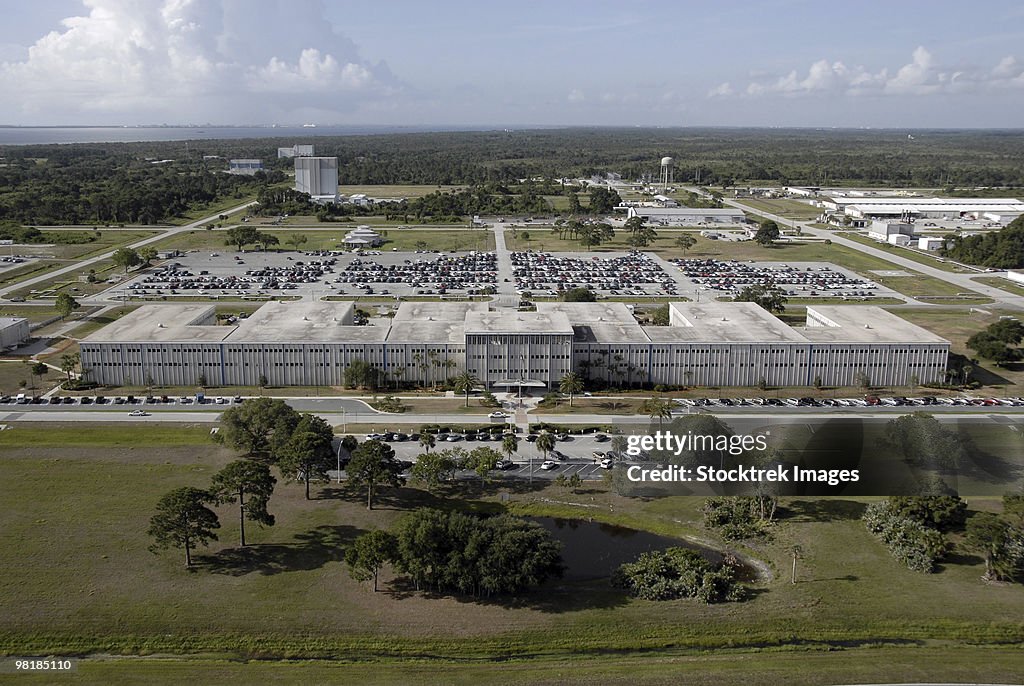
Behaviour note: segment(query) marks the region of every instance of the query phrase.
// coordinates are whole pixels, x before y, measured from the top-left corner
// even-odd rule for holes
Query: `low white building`
[[[14,348],[25,342],[30,336],[30,327],[28,318],[12,317],[0,317],[0,350],[4,350]]]
[[[372,230],[367,226],[358,226],[355,230],[351,231],[343,238],[343,242],[346,246],[355,247],[377,247],[383,243],[383,238],[376,232]]]
[[[890,237],[896,235],[906,235],[908,238],[914,236],[915,229],[913,224],[897,222],[892,222],[880,220],[875,220],[866,228],[868,229],[867,236],[873,239],[885,242],[890,242]]]
[[[746,216],[742,210],[731,208],[700,208],[678,207],[646,207],[636,206],[627,208],[627,218],[640,217],[647,223],[666,226],[692,226],[704,224],[742,224],[746,222]]]
[[[263,165],[261,159],[230,159],[228,172],[232,174],[247,175],[253,175],[258,172],[263,170]]]
[[[893,245],[902,246],[908,246],[912,243],[913,239],[910,235],[902,234],[892,234],[887,237],[887,242]]]
[[[920,237],[918,240],[918,249],[929,251],[938,251],[944,246],[945,240],[938,237]]]

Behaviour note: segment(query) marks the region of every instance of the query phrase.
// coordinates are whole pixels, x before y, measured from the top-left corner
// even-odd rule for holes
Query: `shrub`
[[[736,582],[736,566],[728,563],[713,563],[694,550],[677,547],[642,554],[635,562],[621,565],[612,576],[613,586],[627,589],[634,597],[650,600],[668,600],[682,598],[694,598],[707,604],[742,600],[745,595],[745,588]]]
[[[941,532],[905,515],[888,500],[868,505],[863,517],[866,527],[885,544],[894,558],[903,563],[912,570],[927,573],[935,571],[935,563],[944,556],[948,550],[948,543]]]

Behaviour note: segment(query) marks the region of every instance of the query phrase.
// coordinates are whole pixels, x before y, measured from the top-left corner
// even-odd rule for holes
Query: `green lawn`
[[[961,266],[937,259],[938,256],[873,240],[863,234],[849,231],[843,231],[836,234],[837,235],[871,247],[890,252],[897,256],[912,260],[931,267],[945,271],[960,273],[968,273],[972,271]]]
[[[596,656],[583,659],[572,656],[539,656],[535,659],[467,662],[438,660],[425,656],[416,660],[363,663],[342,661],[237,662],[213,656],[207,659],[156,658],[126,659],[107,657],[83,661],[70,682],[105,686],[178,683],[324,684],[329,683],[388,684],[601,684],[630,686],[634,684],[673,686],[683,683],[694,686],[741,684],[745,686],[818,686],[825,683],[879,683],[893,680],[894,674],[921,682],[975,682],[980,679],[1009,684],[1020,678],[1021,657],[1017,648],[955,647],[876,647],[853,649],[838,646],[824,650],[797,650],[786,652],[767,652],[734,650],[711,653],[681,650]],[[18,684],[53,684],[54,676],[22,675],[18,676]]]
[[[1024,295],[1024,287],[1017,283],[1011,281],[1002,277],[992,277],[979,277],[973,280],[987,285],[992,286],[1016,295]]]
[[[570,664],[578,681],[635,680],[651,659],[651,676],[668,679],[691,673],[711,684],[755,674],[762,684],[790,670],[806,683],[822,683],[815,665],[829,673],[824,651],[837,649],[850,657],[835,674],[859,680],[878,675],[878,650],[885,650],[888,678],[938,675],[942,666],[961,664],[977,680],[1007,679],[1021,654],[980,648],[1024,641],[1024,594],[1019,586],[980,583],[981,563],[975,558],[957,559],[932,576],[913,573],[897,564],[857,519],[864,503],[847,499],[787,499],[772,539],[744,552],[762,559],[775,576],[756,584],[757,594],[746,603],[707,606],[688,601],[632,601],[603,581],[556,581],[513,602],[478,602],[399,591],[390,570],[382,573],[383,593],[351,580],[341,562],[344,549],[361,532],[388,525],[409,509],[428,505],[500,510],[499,487],[464,482],[437,496],[415,488],[382,491],[378,509],[367,511],[361,491],[315,484],[312,501],[303,500],[301,484],[280,482],[269,504],[277,526],[248,528],[251,546],[237,550],[236,509],[221,507],[220,540],[198,554],[199,569],[185,572],[180,551],[148,553],[147,522],[157,498],[169,489],[185,485],[204,487],[213,473],[235,455],[205,439],[206,428],[31,426],[17,424],[2,433],[4,506],[0,511],[0,546],[9,553],[0,559],[0,645],[6,654],[153,654],[260,659],[409,660],[393,667],[412,678],[427,664],[455,670],[447,661],[467,661],[481,669],[495,659],[510,659],[523,670],[523,680],[559,681],[560,663]],[[585,516],[670,534],[714,537],[699,527],[701,497],[632,500],[608,492],[604,484],[594,482],[577,494],[561,487],[520,484],[511,488],[510,510],[521,514]],[[123,662],[89,664],[95,680],[123,678]],[[267,663],[254,673],[254,681],[291,678],[287,665]],[[149,666],[154,681],[176,669],[187,679],[200,662]],[[789,583],[789,546],[803,545],[798,584]],[[998,508],[998,500],[974,500],[972,508]],[[704,670],[690,660],[713,661],[720,672]],[[795,651],[822,658],[811,662],[791,659]],[[435,683],[456,671],[429,671]],[[671,667],[670,657],[683,657],[688,667]],[[933,659],[929,646],[941,648],[945,657]],[[321,681],[320,672],[311,672],[306,683]],[[947,659],[962,653],[963,664]]]
[[[804,221],[815,219],[822,213],[821,209],[798,200],[790,199],[773,199],[741,198],[736,201],[760,211],[781,216],[785,218]]]
[[[379,249],[388,250],[396,248],[401,251],[416,250],[421,242],[428,248],[434,250],[494,250],[493,233],[486,229],[444,231],[440,230],[381,228],[387,242]],[[348,231],[354,229],[355,225],[342,224],[335,230],[270,229],[260,228],[265,232],[275,235],[281,243],[278,250],[293,250],[287,241],[291,236],[304,235],[308,239],[299,249],[306,250],[345,250],[341,240]],[[204,230],[200,229],[177,235],[153,244],[158,249],[199,250],[234,249],[225,244],[226,238],[224,230]]]

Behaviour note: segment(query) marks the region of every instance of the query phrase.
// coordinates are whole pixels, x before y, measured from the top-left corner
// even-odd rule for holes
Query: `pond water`
[[[562,557],[566,567],[564,580],[586,580],[609,577],[621,564],[634,561],[643,553],[673,547],[682,547],[698,551],[708,559],[715,562],[723,560],[721,552],[680,539],[668,537],[615,525],[580,519],[569,519],[545,517],[529,517],[528,519],[541,525],[563,544]]]

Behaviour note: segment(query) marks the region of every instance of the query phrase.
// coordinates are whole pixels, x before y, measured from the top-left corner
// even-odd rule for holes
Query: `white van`
[[[15,399],[16,404],[27,404],[29,401],[25,393],[19,393]]]

